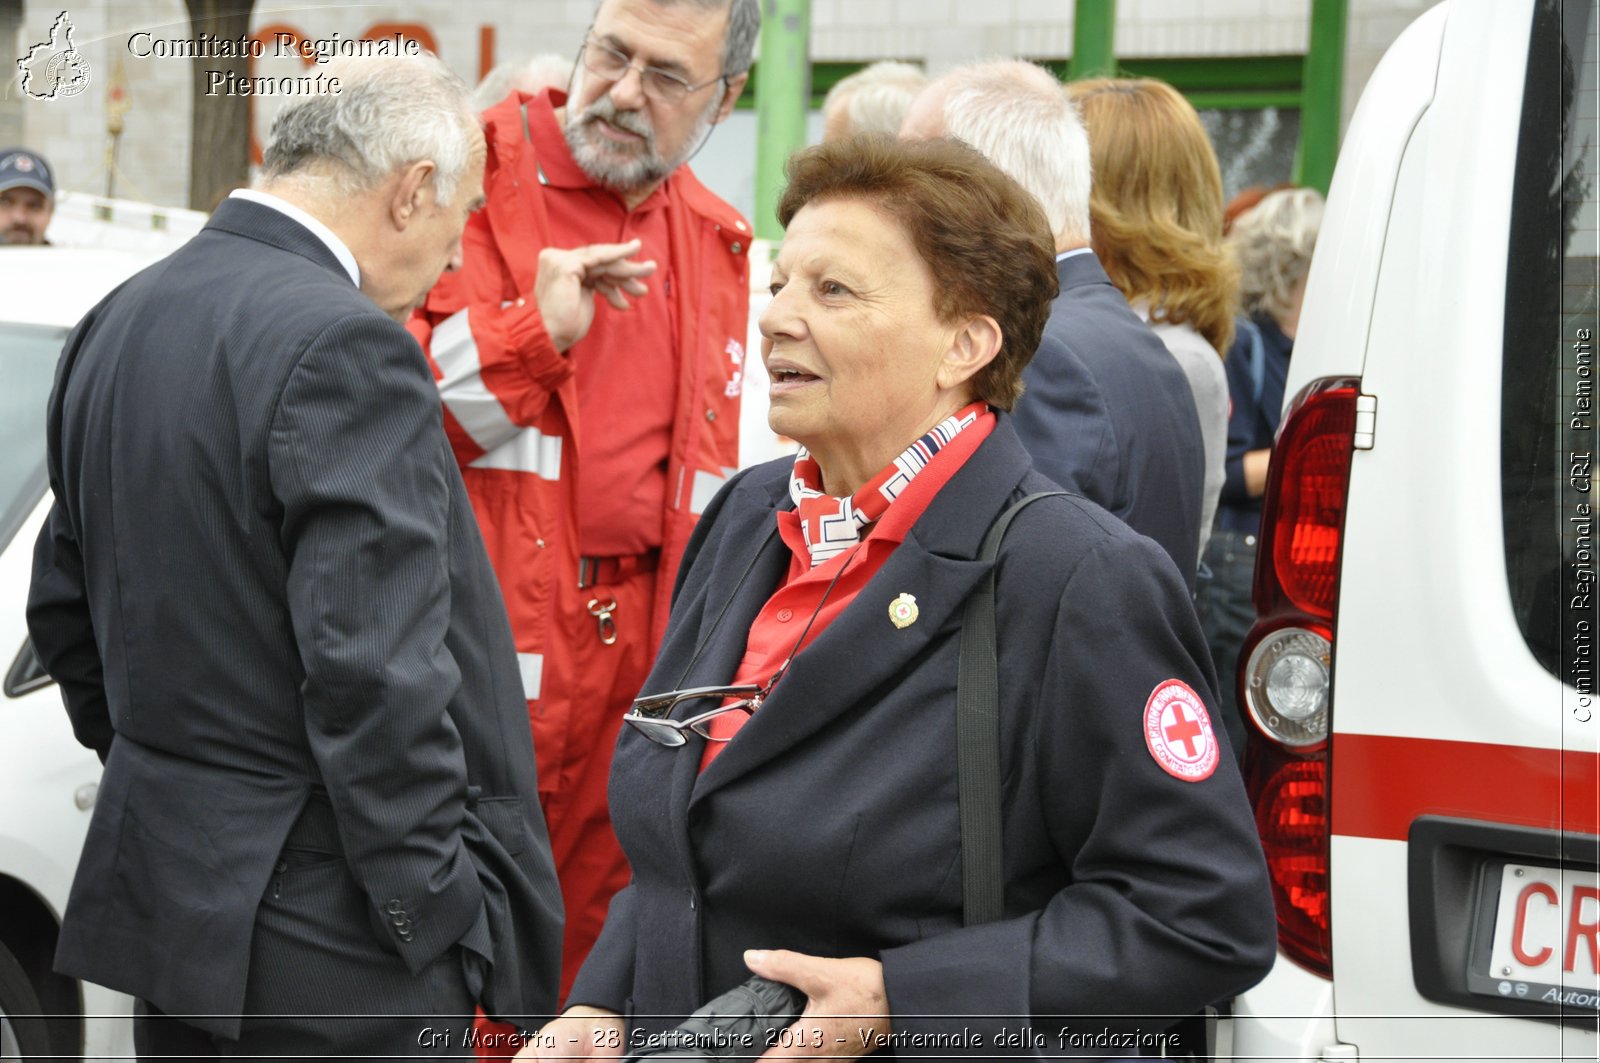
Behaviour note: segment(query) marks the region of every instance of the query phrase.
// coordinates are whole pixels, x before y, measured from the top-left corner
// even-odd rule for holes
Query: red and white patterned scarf
[[[813,568],[860,542],[862,529],[876,521],[939,450],[964,429],[974,423],[986,407],[981,400],[971,404],[941,422],[916,441],[850,497],[840,498],[822,493],[821,469],[803,446],[796,454],[790,481],[790,492],[797,509]]]

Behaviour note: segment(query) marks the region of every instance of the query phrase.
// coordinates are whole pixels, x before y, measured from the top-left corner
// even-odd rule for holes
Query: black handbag
[[[711,1063],[739,1058],[750,1059],[761,1055],[774,1043],[777,1032],[793,1024],[804,1010],[807,997],[792,986],[756,976],[720,995],[695,1012],[679,1026],[644,1039],[644,1044],[625,1058],[624,1063],[646,1059],[696,1060]]]

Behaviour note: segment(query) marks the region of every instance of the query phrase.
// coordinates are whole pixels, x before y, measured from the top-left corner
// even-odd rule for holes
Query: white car
[[[95,755],[75,741],[56,686],[41,671],[27,641],[24,608],[30,579],[32,547],[47,510],[44,425],[47,399],[62,342],[81,316],[122,280],[159,258],[159,254],[43,248],[0,248],[0,471],[0,669],[4,670],[4,697],[0,701],[0,1061],[34,1058],[132,1059],[131,998],[51,972],[58,927],[88,825],[101,767]]]
[[[1594,354],[1600,248],[1596,0],[1447,0],[1403,32],[1368,83],[1343,145],[1308,283],[1265,504],[1254,595],[1261,617],[1241,653],[1240,695],[1256,722],[1245,765],[1278,905],[1280,956],[1267,980],[1235,1001],[1231,1049],[1238,1060],[1596,1060],[1600,996],[1600,705],[1596,705],[1595,480]]]

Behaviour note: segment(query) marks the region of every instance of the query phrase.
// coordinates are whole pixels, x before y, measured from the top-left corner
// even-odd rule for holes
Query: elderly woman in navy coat
[[[1075,1049],[1068,1033],[1159,1029],[1163,1022],[1040,1017],[1182,1015],[1254,984],[1273,961],[1273,911],[1251,814],[1222,731],[1211,722],[1213,675],[1183,580],[1164,551],[1079,496],[1042,499],[1012,525],[999,558],[997,595],[1005,917],[963,927],[954,702],[963,603],[989,567],[975,558],[990,523],[1018,497],[1054,486],[1034,472],[1007,419],[1058,287],[1048,224],[1029,195],[958,142],[861,139],[814,147],[794,157],[779,216],[787,228],[762,325],[773,429],[802,443],[801,453],[739,474],[708,507],[686,555],[663,650],[614,756],[610,813],[633,868],[567,1005],[527,1054],[619,1056],[755,972],[796,986],[810,997],[806,1015],[770,1054],[860,1056],[888,1043],[899,1055],[1117,1054],[1115,1041]]]

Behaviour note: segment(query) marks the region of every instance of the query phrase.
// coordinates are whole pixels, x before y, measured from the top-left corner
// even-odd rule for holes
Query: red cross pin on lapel
[[[1148,749],[1158,765],[1170,775],[1184,782],[1198,782],[1210,777],[1219,762],[1219,746],[1207,711],[1202,700],[1190,686],[1178,679],[1170,679],[1158,684],[1149,697],[1144,712],[1144,733]]]
[[[903,629],[912,624],[918,619],[919,612],[915,597],[907,593],[902,593],[891,602],[888,609],[889,617],[897,629]]]

